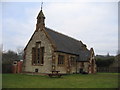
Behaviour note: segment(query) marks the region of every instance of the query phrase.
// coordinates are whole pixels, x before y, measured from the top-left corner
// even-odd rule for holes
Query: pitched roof
[[[80,41],[65,35],[60,33],[48,28],[45,28],[46,31],[49,35],[51,40],[54,41],[55,44],[57,49],[56,51],[68,53],[74,54],[79,56],[79,61],[88,61],[88,60],[90,56],[90,51],[84,46],[87,46]]]
[[[58,52],[62,52],[72,54],[74,54],[78,56],[78,59],[76,60],[81,61],[88,61],[90,57],[91,53],[90,50],[87,49],[85,44],[84,44],[80,41],[66,35],[60,33],[48,28],[45,28],[45,30],[48,34],[51,41],[52,39],[52,43],[53,41],[56,47],[56,51]],[[32,39],[34,35],[36,32],[34,32],[32,36],[26,46],[24,50],[25,50]]]
[[[45,17],[42,10],[41,10],[38,15],[37,18],[37,19],[41,17],[44,17],[45,19]]]

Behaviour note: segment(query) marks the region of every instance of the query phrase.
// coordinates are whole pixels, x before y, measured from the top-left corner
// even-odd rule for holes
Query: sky
[[[72,37],[78,40],[81,40],[85,45],[86,43],[88,50],[92,47],[94,48],[95,54],[103,55],[107,55],[108,52],[111,55],[115,55],[117,54],[118,46],[118,3],[116,2],[86,2],[79,2],[77,1],[75,2],[67,0],[67,2],[62,1],[56,2],[55,1],[51,2],[47,2],[47,1],[43,3],[43,12],[46,18],[45,21],[45,26],[59,32]],[[24,48],[25,46],[28,42],[31,36],[35,30],[36,26],[37,19],[36,18],[40,10],[41,6],[41,2],[7,2],[7,0],[3,2],[2,1],[2,6],[0,10],[2,13],[2,22],[0,26],[1,29],[2,27],[2,35],[1,33],[2,38],[0,41],[2,42],[4,51],[11,50],[16,51],[18,47],[19,48]],[[1,7],[1,2],[0,5]]]

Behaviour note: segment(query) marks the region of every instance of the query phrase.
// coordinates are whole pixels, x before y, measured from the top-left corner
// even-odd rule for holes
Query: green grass
[[[3,88],[117,88],[118,86],[118,73],[99,73],[95,74],[89,74],[87,75],[75,74],[62,76],[61,78],[49,78],[48,76],[34,75],[18,74],[4,74],[2,75],[3,79],[3,84]]]

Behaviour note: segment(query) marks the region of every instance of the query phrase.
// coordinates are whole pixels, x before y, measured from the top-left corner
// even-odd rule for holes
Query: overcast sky
[[[57,31],[81,41],[85,44],[86,44],[89,50],[92,46],[94,48],[95,54],[98,54],[105,55],[110,52],[110,55],[116,55],[118,48],[118,3],[116,2],[73,2],[74,0],[73,1],[69,1],[65,2],[64,1],[60,2],[44,2],[43,7],[43,12],[46,18],[45,21],[46,28],[47,27]],[[40,2],[2,2],[2,25],[3,45],[3,50],[8,50],[10,49],[15,51],[18,48],[25,47],[31,36],[35,30],[36,26],[36,18],[40,10]]]

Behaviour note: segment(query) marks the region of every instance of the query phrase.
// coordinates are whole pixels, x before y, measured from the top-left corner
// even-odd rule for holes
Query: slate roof
[[[45,28],[46,31],[50,37],[50,38],[54,43],[57,49],[56,51],[68,53],[78,55],[79,56],[78,61],[88,61],[88,60],[90,56],[90,52],[85,46],[85,44],[84,44],[80,41],[65,35],[60,33],[48,28]],[[84,49],[85,48],[87,49]]]

